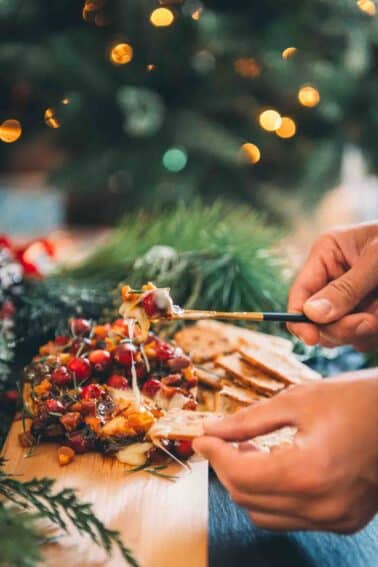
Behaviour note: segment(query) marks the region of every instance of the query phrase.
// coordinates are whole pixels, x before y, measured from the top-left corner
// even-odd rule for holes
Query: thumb
[[[345,315],[349,313],[371,292],[378,286],[378,255],[373,246],[366,249],[354,266],[340,277],[332,281],[321,290],[308,299],[304,304],[303,309],[304,313],[313,321],[320,324],[326,324],[338,320]]]
[[[275,397],[244,409],[224,419],[208,421],[204,424],[205,435],[216,437],[229,441],[238,441],[249,440],[256,436],[271,432],[285,425],[294,424],[293,412],[291,410],[290,396],[289,391]]]

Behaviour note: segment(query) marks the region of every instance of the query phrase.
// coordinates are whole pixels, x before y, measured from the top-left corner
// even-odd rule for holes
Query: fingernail
[[[313,310],[319,315],[323,317],[329,315],[333,308],[333,306],[331,302],[327,299],[323,298],[318,298],[320,299],[311,299],[306,302],[306,307],[310,307]]]
[[[373,329],[370,323],[366,321],[363,321],[357,326],[356,331],[356,335],[365,335],[373,333]]]

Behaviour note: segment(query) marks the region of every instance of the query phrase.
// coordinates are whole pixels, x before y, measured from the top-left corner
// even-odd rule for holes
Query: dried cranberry
[[[168,360],[172,358],[174,354],[174,352],[172,348],[169,344],[162,342],[157,342],[155,347],[156,357],[159,360]]]
[[[90,451],[93,447],[94,443],[92,439],[85,436],[84,432],[79,431],[73,432],[68,435],[68,444],[77,454],[81,454]]]
[[[47,399],[45,403],[47,411],[50,413],[52,412],[55,413],[63,414],[65,410],[65,409],[62,403],[58,400],[52,399]]]
[[[162,383],[168,386],[180,386],[182,378],[180,374],[170,374],[170,375],[163,377],[161,380]]]
[[[131,366],[134,354],[136,353],[136,348],[133,344],[129,343],[121,343],[115,350],[113,355],[116,362],[124,366]]]
[[[154,317],[159,315],[160,311],[155,301],[155,296],[154,292],[151,292],[144,296],[143,300],[142,301],[143,307],[146,313],[149,317]]]
[[[144,377],[146,373],[146,369],[147,371],[145,364],[142,362],[135,364],[135,369],[137,378],[140,379]]]
[[[69,350],[70,353],[76,355],[79,353],[81,354],[87,352],[91,349],[92,345],[90,340],[89,339],[80,337],[73,340],[71,346]]]
[[[178,355],[180,356],[175,356],[167,361],[167,366],[174,372],[176,372],[183,369],[188,367],[191,363],[190,358],[184,355]]]
[[[89,321],[85,319],[81,318],[71,318],[69,321],[69,325],[72,332],[75,336],[81,335],[80,336],[88,335],[91,329],[91,325]]]
[[[64,346],[70,342],[70,337],[68,336],[62,335],[58,335],[60,336],[56,336],[54,340],[54,343],[59,346]]]
[[[68,385],[72,383],[72,376],[70,372],[66,366],[62,366],[55,368],[52,373],[52,380],[56,385],[60,386],[64,386]]]
[[[146,381],[142,388],[142,392],[143,394],[152,398],[154,397],[161,387],[161,385],[160,381],[153,379],[151,379]]]
[[[179,440],[181,441],[176,441],[174,445],[174,453],[179,457],[186,459],[190,458],[193,455],[192,442],[191,440]]]
[[[114,374],[109,377],[107,381],[107,385],[113,388],[120,389],[126,389],[130,386],[129,385],[127,378],[121,375],[117,374]]]
[[[88,360],[84,358],[80,358],[76,357],[69,361],[67,366],[70,371],[75,374],[76,378],[81,381],[86,379],[90,377],[91,371],[91,366]]]
[[[83,387],[81,395],[84,400],[92,399],[96,399],[100,398],[103,392],[102,388],[99,385],[95,384],[90,384],[84,387]]]
[[[95,371],[100,372],[104,371],[110,365],[111,359],[111,353],[105,350],[98,349],[91,352],[88,357],[90,362],[92,365]]]

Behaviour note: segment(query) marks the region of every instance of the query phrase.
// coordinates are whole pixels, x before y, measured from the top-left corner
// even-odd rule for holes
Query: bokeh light
[[[261,158],[261,154],[260,150],[257,145],[256,145],[252,143],[244,143],[241,147],[241,157],[243,162],[252,164],[256,164]]]
[[[163,158],[163,164],[166,169],[172,172],[178,172],[182,171],[185,167],[187,163],[188,158],[186,153],[183,149],[179,148],[170,148],[164,153]]]
[[[287,60],[288,59],[294,56],[297,51],[297,48],[293,47],[288,47],[282,51],[282,58]]]
[[[116,45],[112,48],[110,52],[109,57],[112,63],[116,65],[123,65],[131,62],[133,58],[133,49],[131,45],[127,43],[121,43]]]
[[[275,110],[269,109],[260,113],[259,118],[259,124],[264,130],[272,132],[281,127],[282,121],[281,115]]]
[[[276,134],[280,137],[285,139],[290,138],[294,136],[296,132],[296,125],[294,121],[294,120],[289,117],[283,116],[282,119],[281,126],[276,130]]]
[[[304,106],[309,107],[313,107],[317,105],[320,101],[320,94],[318,90],[314,87],[307,85],[308,86],[303,86],[299,89],[298,94],[298,99],[300,103]]]
[[[376,13],[376,8],[375,3],[371,0],[358,0],[357,4],[361,11],[365,13],[370,16],[374,16]]]
[[[54,108],[50,107],[45,110],[44,116],[44,120],[47,125],[51,128],[56,129],[60,127],[60,123],[56,115],[56,112]]]
[[[159,8],[155,8],[150,15],[150,22],[156,27],[167,27],[171,25],[174,20],[174,13],[168,8],[163,7]]]
[[[82,12],[82,16],[85,22],[94,22],[98,11],[100,11],[103,7],[105,3],[105,0],[86,0],[83,7]]]
[[[22,128],[21,124],[18,120],[14,119],[6,119],[0,126],[0,140],[6,143],[13,143],[17,141],[20,137],[22,133]]]
[[[146,68],[147,72],[151,72],[155,70],[156,66],[153,64],[147,64]]]
[[[236,73],[242,77],[247,78],[253,78],[257,77],[260,73],[261,69],[259,65],[254,58],[247,57],[242,57],[234,60],[234,69]]]

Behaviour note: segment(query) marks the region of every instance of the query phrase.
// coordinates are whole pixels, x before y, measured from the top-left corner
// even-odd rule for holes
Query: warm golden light
[[[259,161],[261,157],[261,153],[259,149],[255,144],[251,143],[244,143],[241,147],[241,156],[243,161],[249,163],[255,164]]]
[[[304,106],[309,107],[313,107],[317,105],[320,101],[320,95],[319,91],[315,88],[311,86],[304,86],[299,89],[298,94],[298,99],[300,103]]]
[[[62,104],[66,105],[70,103],[70,99],[68,98],[63,98],[61,102],[62,102]]]
[[[116,45],[111,49],[109,57],[112,63],[116,65],[121,65],[126,64],[131,62],[133,58],[133,49],[131,45],[126,43],[121,43]]]
[[[259,116],[259,122],[261,127],[266,130],[271,132],[277,130],[282,125],[282,120],[281,116],[277,111],[272,109],[269,109],[262,112]]]
[[[55,109],[51,108],[47,108],[44,114],[44,120],[47,125],[51,128],[55,129],[60,127],[60,123],[56,116],[55,111]]]
[[[258,64],[255,59],[246,57],[235,59],[234,64],[234,69],[236,73],[245,78],[255,78],[260,74],[261,70]]]
[[[371,0],[358,0],[357,4],[361,11],[362,11],[370,16],[374,16],[376,13],[376,8],[375,3]]]
[[[22,133],[22,127],[19,121],[15,119],[6,119],[0,126],[0,140],[6,143],[13,143],[17,141],[20,137]]]
[[[296,132],[296,125],[294,121],[289,117],[285,117],[285,115],[282,119],[281,125],[276,131],[276,133],[279,137],[284,138],[290,138],[294,136]]]
[[[163,7],[161,8],[155,8],[150,15],[150,22],[156,27],[168,27],[173,23],[174,19],[174,15],[172,11],[168,8]]]
[[[153,64],[148,64],[146,67],[147,72],[153,72],[151,71],[155,70],[156,66]]]
[[[282,58],[284,59],[288,59],[294,56],[297,50],[297,48],[293,47],[288,47],[282,51]]]
[[[96,12],[100,10],[103,6],[105,4],[105,0],[86,0],[83,7],[82,12],[82,16],[85,22],[90,22],[95,19]]]
[[[200,18],[202,14],[203,10],[202,8],[199,8],[193,12],[191,16],[193,20],[198,21]]]

